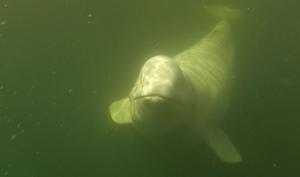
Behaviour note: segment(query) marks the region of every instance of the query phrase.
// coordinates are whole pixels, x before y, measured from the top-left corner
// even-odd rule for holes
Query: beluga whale
[[[185,129],[193,131],[197,137],[207,143],[219,158],[224,162],[233,163],[241,162],[242,158],[240,154],[229,138],[221,127],[226,110],[228,106],[235,68],[235,47],[233,37],[233,27],[242,20],[242,11],[223,6],[207,6],[203,8],[211,14],[217,17],[219,21],[217,23],[210,32],[192,46],[172,57],[160,55],[149,58],[144,64],[141,69],[137,79],[127,97],[121,99],[113,102],[109,108],[111,118],[116,124],[123,125],[131,125],[136,129],[144,134],[153,135],[163,135],[172,132],[181,131]]]

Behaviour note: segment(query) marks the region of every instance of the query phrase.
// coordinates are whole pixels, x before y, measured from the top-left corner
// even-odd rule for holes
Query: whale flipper
[[[124,98],[119,100],[118,100],[112,103],[109,108],[111,117],[114,122],[118,124],[127,124],[132,123],[132,118],[130,112],[130,105],[129,98]]]
[[[237,163],[242,161],[242,158],[240,154],[236,148],[232,143],[228,137],[222,129],[219,128],[215,130],[211,132],[210,132],[206,138],[207,143],[213,150],[218,157],[222,160],[229,163]]]

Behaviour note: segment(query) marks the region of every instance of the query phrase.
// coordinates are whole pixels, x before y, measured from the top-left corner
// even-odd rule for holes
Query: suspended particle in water
[[[35,153],[36,156],[39,156],[40,154],[39,150],[38,152],[37,150]]]
[[[54,66],[53,64],[50,68],[50,72],[52,75],[56,75],[57,73],[55,64]]]
[[[14,133],[11,137],[12,142],[14,140],[15,140],[17,135],[15,134]]]
[[[93,16],[93,15],[94,14],[90,13],[86,16],[91,19]],[[89,20],[88,19],[87,24],[91,24],[92,22],[93,21]]]
[[[254,135],[256,134],[256,130],[254,128],[252,131],[251,129],[251,134]]]
[[[277,167],[277,163],[273,163],[273,167],[276,168]]]
[[[95,94],[97,94],[97,91],[95,90],[92,92]]]
[[[73,89],[69,89],[68,92],[70,95],[73,91]]]
[[[286,87],[287,87],[291,86],[291,82],[292,83],[290,79],[286,77],[280,77],[278,80],[278,82],[281,86]]]
[[[9,175],[8,174],[8,171],[6,171],[2,174],[5,176]]]
[[[4,85],[0,85],[0,90],[3,90],[4,89]]]
[[[57,71],[53,70],[51,72],[52,75],[56,75],[57,73]]]
[[[71,135],[71,132],[66,132],[65,136],[68,137],[72,136]]]
[[[0,26],[2,26],[6,25],[6,20],[4,20],[0,22]]]
[[[6,8],[8,7],[8,4],[5,4],[3,5],[5,9]]]
[[[42,122],[38,121],[36,122],[35,123],[36,127],[37,126],[41,125],[41,123]]]
[[[35,100],[32,100],[31,103],[33,105],[36,103]]]

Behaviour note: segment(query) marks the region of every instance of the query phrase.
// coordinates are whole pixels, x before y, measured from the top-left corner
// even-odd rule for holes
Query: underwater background
[[[251,0],[246,1],[230,0],[154,0],[150,1],[136,0],[51,0],[46,1],[34,0],[0,0],[0,177],[120,177],[124,176],[137,177],[273,177],[285,176],[294,177],[300,176],[300,113],[300,86],[299,79],[300,39],[299,0]],[[198,146],[188,146],[180,141],[173,143],[163,142],[154,148],[145,142],[130,129],[118,127],[111,121],[108,111],[108,104],[127,95],[143,63],[147,58],[159,54],[173,56],[190,46],[210,31],[217,21],[203,10],[204,5],[225,5],[243,10],[245,14],[244,21],[235,34],[237,49],[237,70],[234,93],[223,127],[243,156],[243,162],[239,164],[227,164],[220,162],[204,143]]]

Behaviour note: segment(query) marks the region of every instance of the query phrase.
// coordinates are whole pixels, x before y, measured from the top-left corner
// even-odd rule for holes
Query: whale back
[[[224,114],[228,105],[228,100],[230,96],[233,74],[235,59],[235,53],[233,43],[230,34],[230,24],[226,21],[220,21],[212,31],[192,47],[175,56],[175,60],[178,64],[185,76],[190,79],[194,87],[197,101],[195,109],[196,115],[200,129],[208,129],[212,127],[217,126],[222,119]]]

